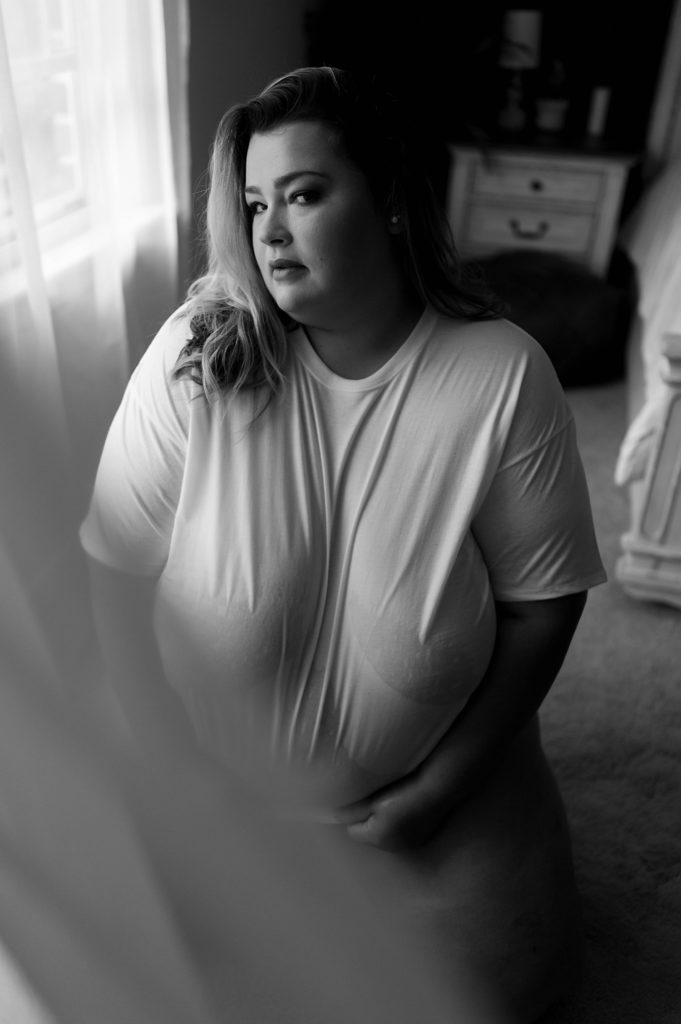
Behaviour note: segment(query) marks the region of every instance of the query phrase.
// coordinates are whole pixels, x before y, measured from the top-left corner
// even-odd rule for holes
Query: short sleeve
[[[473,522],[473,532],[486,564],[495,598],[506,601],[549,599],[589,588],[605,581],[606,577],[596,539],[587,482],[578,447],[574,420],[561,385],[545,353],[529,348],[530,357],[523,368],[503,455]]]
[[[120,404],[109,428],[98,467],[88,512],[80,528],[81,545],[91,557],[115,569],[142,575],[155,575],[161,572],[166,561],[183,477],[187,444],[190,400],[197,387],[189,381],[172,381],[171,376],[176,359],[188,336],[187,323],[181,315],[172,317],[165,323],[141,358],[129,381]]]

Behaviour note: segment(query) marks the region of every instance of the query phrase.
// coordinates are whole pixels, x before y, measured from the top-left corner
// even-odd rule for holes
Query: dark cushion
[[[476,260],[476,265],[483,273],[492,288],[508,307],[508,318],[524,329],[540,343],[551,359],[562,384],[567,387],[601,384],[621,378],[625,371],[626,339],[632,312],[632,299],[626,276],[617,283],[599,277],[584,267],[558,254],[530,251],[512,251]]]

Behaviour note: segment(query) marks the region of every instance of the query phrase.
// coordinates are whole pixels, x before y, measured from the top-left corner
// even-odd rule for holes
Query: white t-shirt
[[[276,756],[310,767],[318,800],[345,804],[410,771],[433,747],[473,692],[489,661],[495,637],[495,601],[546,599],[585,589],[604,581],[572,416],[550,361],[538,343],[508,321],[459,322],[427,308],[407,340],[380,370],[359,381],[338,377],[321,361],[301,329],[291,334],[286,388],[255,420],[253,394],[223,396],[208,403],[195,383],[170,381],[171,369],[190,332],[184,315],[165,323],[134,371],[104,447],[88,516],[81,529],[82,545],[92,557],[118,570],[158,576],[156,623],[160,648],[169,680],[182,696],[202,743],[219,756],[235,730],[259,729]]]

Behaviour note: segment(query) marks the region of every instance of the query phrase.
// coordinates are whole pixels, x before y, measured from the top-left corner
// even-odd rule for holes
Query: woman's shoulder
[[[152,337],[135,365],[130,378],[130,387],[138,389],[155,385],[163,387],[174,380],[174,372],[181,356],[192,336],[191,320],[185,305],[175,309],[160,326]]]
[[[485,319],[459,319],[438,314],[435,319],[435,333],[447,344],[454,342],[457,348],[473,355],[488,355],[497,353],[502,356],[514,357],[523,356],[533,357],[539,355],[544,351],[538,341],[519,326],[509,319],[502,317],[492,317]]]
[[[135,369],[136,374],[149,365],[160,369],[171,370],[190,338],[192,333],[189,313],[184,303],[170,313],[166,319],[160,326],[144,351]]]
[[[491,375],[500,374],[505,378],[510,374],[550,376],[555,374],[554,368],[545,350],[535,338],[509,319],[503,318],[475,319],[457,319],[439,314],[435,317],[430,349],[437,353],[439,358],[456,366],[456,372],[461,373],[465,367],[477,375],[481,373]]]
[[[434,333],[434,353],[433,370],[462,394],[484,396],[484,407],[496,405],[511,410],[531,409],[533,415],[543,410],[551,421],[557,414],[562,423],[568,418],[564,393],[555,368],[545,350],[535,338],[509,319],[502,318],[485,320],[454,320],[439,316]]]
[[[198,385],[188,378],[176,379],[175,371],[179,358],[191,336],[190,321],[184,306],[180,306],[171,313],[158,329],[143,352],[132,372],[126,388],[126,398],[151,412],[159,413],[164,409],[172,409],[174,414],[186,419],[195,403],[190,400],[196,396]]]

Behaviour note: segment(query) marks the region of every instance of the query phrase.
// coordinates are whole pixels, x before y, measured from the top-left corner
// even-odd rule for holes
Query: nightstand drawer
[[[590,245],[594,219],[592,213],[573,211],[560,211],[520,205],[514,206],[510,205],[496,206],[473,202],[469,208],[461,241],[464,249],[479,252],[512,248],[517,249],[528,248],[558,251],[575,255],[587,253]]]
[[[452,167],[447,196],[447,212],[461,258],[479,258],[499,251],[535,249],[560,253],[585,265],[598,275],[607,274],[615,241],[621,202],[630,167],[640,159],[635,155],[580,151],[548,151],[541,147],[497,145],[483,149],[470,145],[453,145],[452,150]]]
[[[568,170],[555,166],[543,166],[539,163],[531,164],[514,163],[508,160],[499,160],[488,164],[478,163],[473,171],[472,194],[489,197],[502,197],[510,199],[531,197],[538,200],[591,204],[597,202],[603,190],[603,174],[596,170]]]

